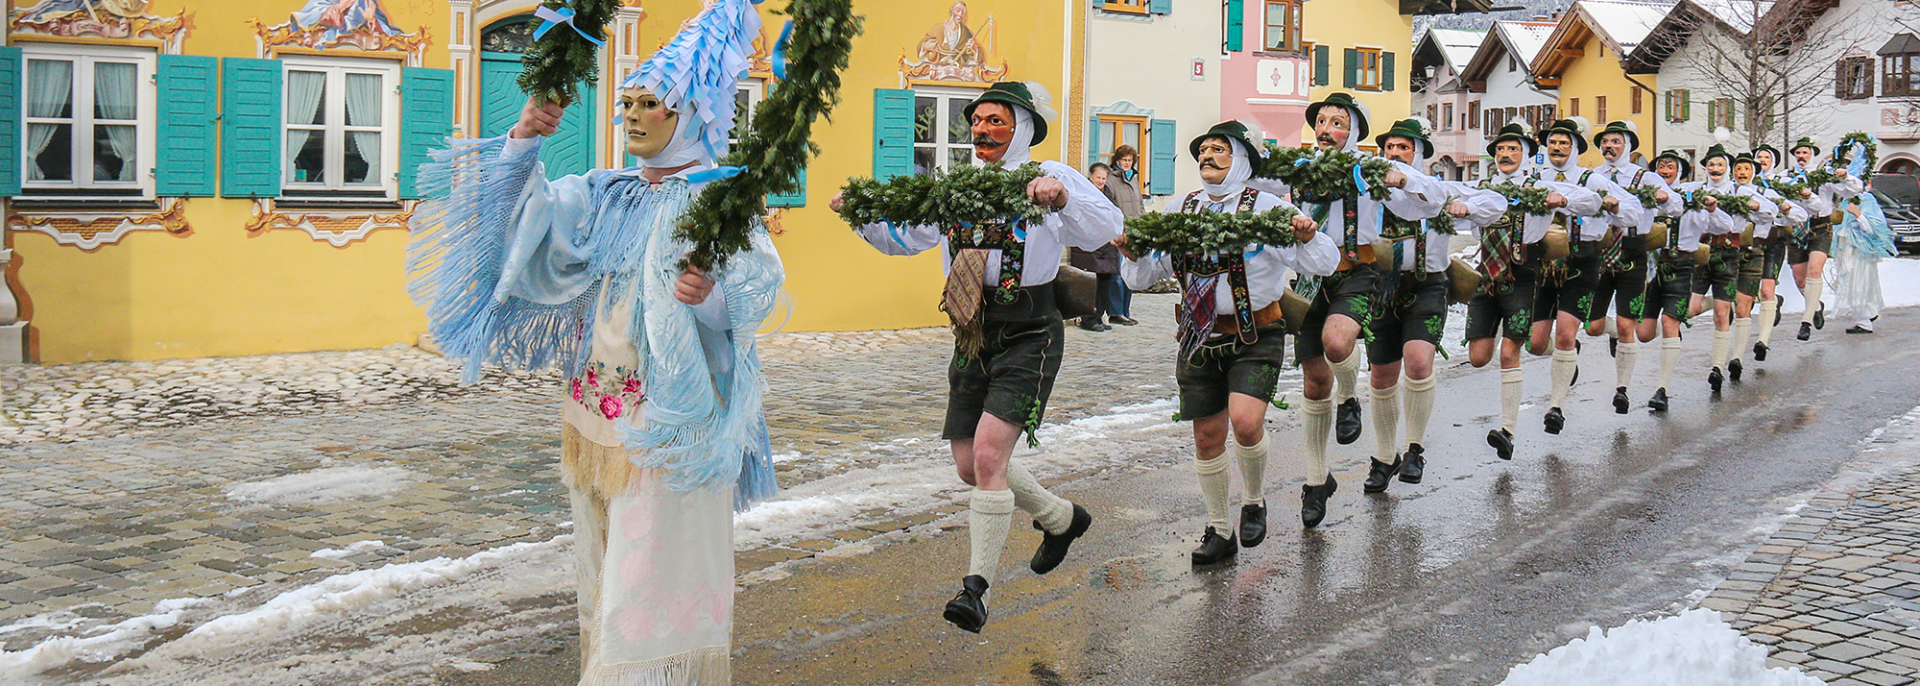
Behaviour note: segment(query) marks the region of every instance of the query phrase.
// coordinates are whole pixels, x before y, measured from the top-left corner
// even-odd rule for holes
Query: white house
[[[1197,167],[1185,154],[1187,140],[1221,121],[1222,6],[1218,0],[1114,0],[1095,3],[1088,20],[1086,98],[1090,130],[1082,170],[1094,162],[1109,162],[1112,151],[1123,143],[1139,151],[1142,191],[1159,196],[1200,188]]]
[[[1714,78],[1714,65],[1729,55],[1744,53],[1742,45],[1760,19],[1773,9],[1775,3],[1750,0],[1682,0],[1654,27],[1626,59],[1629,75],[1653,74],[1660,88],[1656,131],[1641,136],[1644,144],[1655,152],[1673,150],[1694,161],[1715,143],[1713,130],[1725,127],[1733,136],[1727,147],[1735,151],[1750,149],[1766,142],[1784,150],[1785,146],[1777,131],[1765,141],[1755,140],[1740,114],[1745,104],[1745,94],[1726,92],[1730,77]],[[1723,74],[1739,73],[1729,68]]]
[[[1482,165],[1489,161],[1484,154],[1485,139],[1511,121],[1518,119],[1537,129],[1555,119],[1558,94],[1555,90],[1536,88],[1527,70],[1557,25],[1552,21],[1498,21],[1488,32],[1462,70],[1460,79],[1473,91],[1479,94],[1480,139],[1473,151]]]
[[[1460,77],[1460,73],[1487,36],[1487,31],[1433,28],[1426,32],[1415,46],[1410,83],[1413,88],[1412,112],[1425,118],[1433,128],[1430,137],[1435,149],[1430,171],[1445,178],[1456,180],[1477,178],[1481,144],[1483,139],[1480,95],[1471,90]]]
[[[1878,150],[1880,172],[1913,173],[1920,169],[1920,40],[1914,28],[1920,27],[1920,7],[1910,2],[1889,2],[1882,0],[1839,0],[1813,4],[1816,15],[1805,35],[1838,34],[1845,38],[1820,45],[1802,45],[1799,49],[1820,51],[1824,60],[1833,65],[1832,79],[1807,86],[1820,89],[1820,99],[1812,109],[1823,113],[1817,130],[1807,130],[1789,121],[1787,133],[1795,139],[1803,135],[1812,136],[1827,148],[1847,132],[1866,131],[1883,141]],[[1818,7],[1832,5],[1822,12]]]

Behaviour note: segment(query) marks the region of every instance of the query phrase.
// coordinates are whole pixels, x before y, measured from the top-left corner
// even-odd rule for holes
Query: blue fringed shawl
[[[715,276],[726,304],[727,332],[703,329],[692,309],[672,296],[678,261],[690,248],[672,230],[694,196],[695,185],[677,176],[654,186],[634,176],[601,170],[548,183],[540,176],[535,151],[504,157],[505,137],[454,143],[422,168],[420,178],[427,197],[410,222],[414,237],[408,251],[409,293],[427,312],[429,330],[448,357],[462,365],[464,383],[476,381],[484,364],[536,370],[563,364],[570,375],[580,372],[590,351],[582,343],[600,311],[595,306],[603,282],[612,293],[636,292],[629,334],[643,364],[647,394],[643,421],[624,430],[636,467],[666,469],[668,486],[679,493],[732,483],[738,510],[776,493],[761,397],[765,386],[752,333],[772,310],[785,274],[763,226],[755,234],[752,247]]]

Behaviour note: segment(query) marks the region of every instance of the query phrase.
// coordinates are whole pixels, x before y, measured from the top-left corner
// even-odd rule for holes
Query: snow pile
[[[351,543],[343,549],[322,549],[311,553],[309,557],[327,559],[340,560],[351,555],[379,550],[386,547],[382,540],[364,540]]]
[[[52,638],[19,652],[0,652],[0,677],[23,677],[76,661],[89,662],[104,662],[142,645],[156,632],[168,629],[178,624],[184,611],[211,601],[195,598],[165,600],[157,603],[152,614],[131,618],[110,626],[97,629],[84,636],[63,636]]]
[[[1890,308],[1920,305],[1920,259],[1906,258],[1882,259],[1878,265],[1885,307]],[[1803,312],[1805,307],[1804,295],[1795,287],[1789,272],[1784,269],[1776,293],[1785,300],[1781,312]],[[1826,288],[1823,299],[1828,302],[1829,314],[1833,313],[1834,289],[1830,283]],[[1828,263],[1827,271],[1833,271],[1832,261]]]
[[[239,502],[285,505],[306,505],[385,495],[397,490],[413,481],[413,473],[398,467],[379,467],[352,466],[327,468],[260,481],[239,484],[227,489],[226,497]]]
[[[1696,609],[1658,620],[1633,620],[1606,633],[1596,626],[1587,635],[1513,668],[1500,686],[1821,686],[1825,683],[1795,670],[1766,667],[1766,651],[1722,621],[1715,610]]]

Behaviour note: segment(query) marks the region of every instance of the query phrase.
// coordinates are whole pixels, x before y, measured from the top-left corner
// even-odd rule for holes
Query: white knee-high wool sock
[[[1551,394],[1552,402],[1551,407],[1563,407],[1577,369],[1578,361],[1578,353],[1574,350],[1554,349],[1551,355],[1551,365],[1550,369],[1552,384]]]
[[[1048,490],[1022,465],[1010,462],[1007,469],[1008,481],[1017,507],[1026,512],[1049,533],[1057,535],[1066,532],[1072,523],[1073,513],[1072,503]]]
[[[1303,425],[1304,453],[1306,458],[1305,471],[1305,482],[1309,485],[1322,485],[1329,474],[1326,453],[1326,448],[1332,425],[1332,399],[1304,399]]]
[[[1230,441],[1235,459],[1239,466],[1243,480],[1243,492],[1241,501],[1243,505],[1257,505],[1262,503],[1264,498],[1264,474],[1269,457],[1270,440],[1263,428],[1261,438],[1255,445],[1249,446],[1240,445],[1237,440]]]
[[[1662,338],[1660,368],[1658,388],[1669,388],[1681,350],[1681,339],[1677,337]]]
[[[1770,299],[1761,304],[1761,313],[1758,323],[1758,342],[1763,345],[1770,345],[1770,340],[1778,312],[1778,304],[1776,300]]]
[[[1744,352],[1751,335],[1753,320],[1749,317],[1744,318],[1736,318],[1734,323],[1732,339],[1730,350],[1730,358],[1734,360],[1744,359]]]
[[[975,488],[971,496],[969,525],[971,542],[971,554],[969,574],[983,576],[991,585],[994,581],[1001,554],[1008,536],[1015,504],[1013,492],[1005,490],[992,491]]]
[[[1229,535],[1228,522],[1229,477],[1228,468],[1228,458],[1224,453],[1209,459],[1196,459],[1196,469],[1201,493],[1209,518],[1208,525],[1212,527],[1223,537]]]
[[[1628,387],[1633,374],[1637,355],[1638,343],[1630,340],[1621,340],[1618,345],[1615,355],[1616,367],[1616,386],[1620,388]]]
[[[1500,375],[1501,382],[1502,428],[1511,433],[1515,430],[1522,398],[1524,377],[1521,367],[1502,368]]]
[[[1399,383],[1385,388],[1371,388],[1371,411],[1372,423],[1377,442],[1376,459],[1384,463],[1392,463],[1397,453],[1397,444],[1399,413]]]
[[[1725,368],[1731,346],[1732,331],[1728,330],[1716,330],[1713,339],[1711,363],[1714,368]]]
[[[1823,279],[1807,276],[1807,285],[1804,291],[1806,305],[1801,322],[1806,323],[1813,323],[1815,313],[1820,309],[1824,283]]]
[[[1355,397],[1357,381],[1357,372],[1360,366],[1361,350],[1360,346],[1356,346],[1345,359],[1338,362],[1329,361],[1334,373],[1336,390],[1333,400],[1336,404]]]
[[[1405,390],[1406,442],[1410,444],[1424,444],[1424,436],[1432,411],[1437,380],[1435,376],[1430,375],[1422,379],[1407,379],[1404,384]]]

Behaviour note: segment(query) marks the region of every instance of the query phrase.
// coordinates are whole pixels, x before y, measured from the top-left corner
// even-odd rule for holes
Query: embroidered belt
[[[1280,302],[1276,300],[1252,312],[1253,328],[1258,329],[1281,320],[1284,316]],[[1231,315],[1221,315],[1216,317],[1212,332],[1219,335],[1241,333],[1240,323],[1237,316]]]

